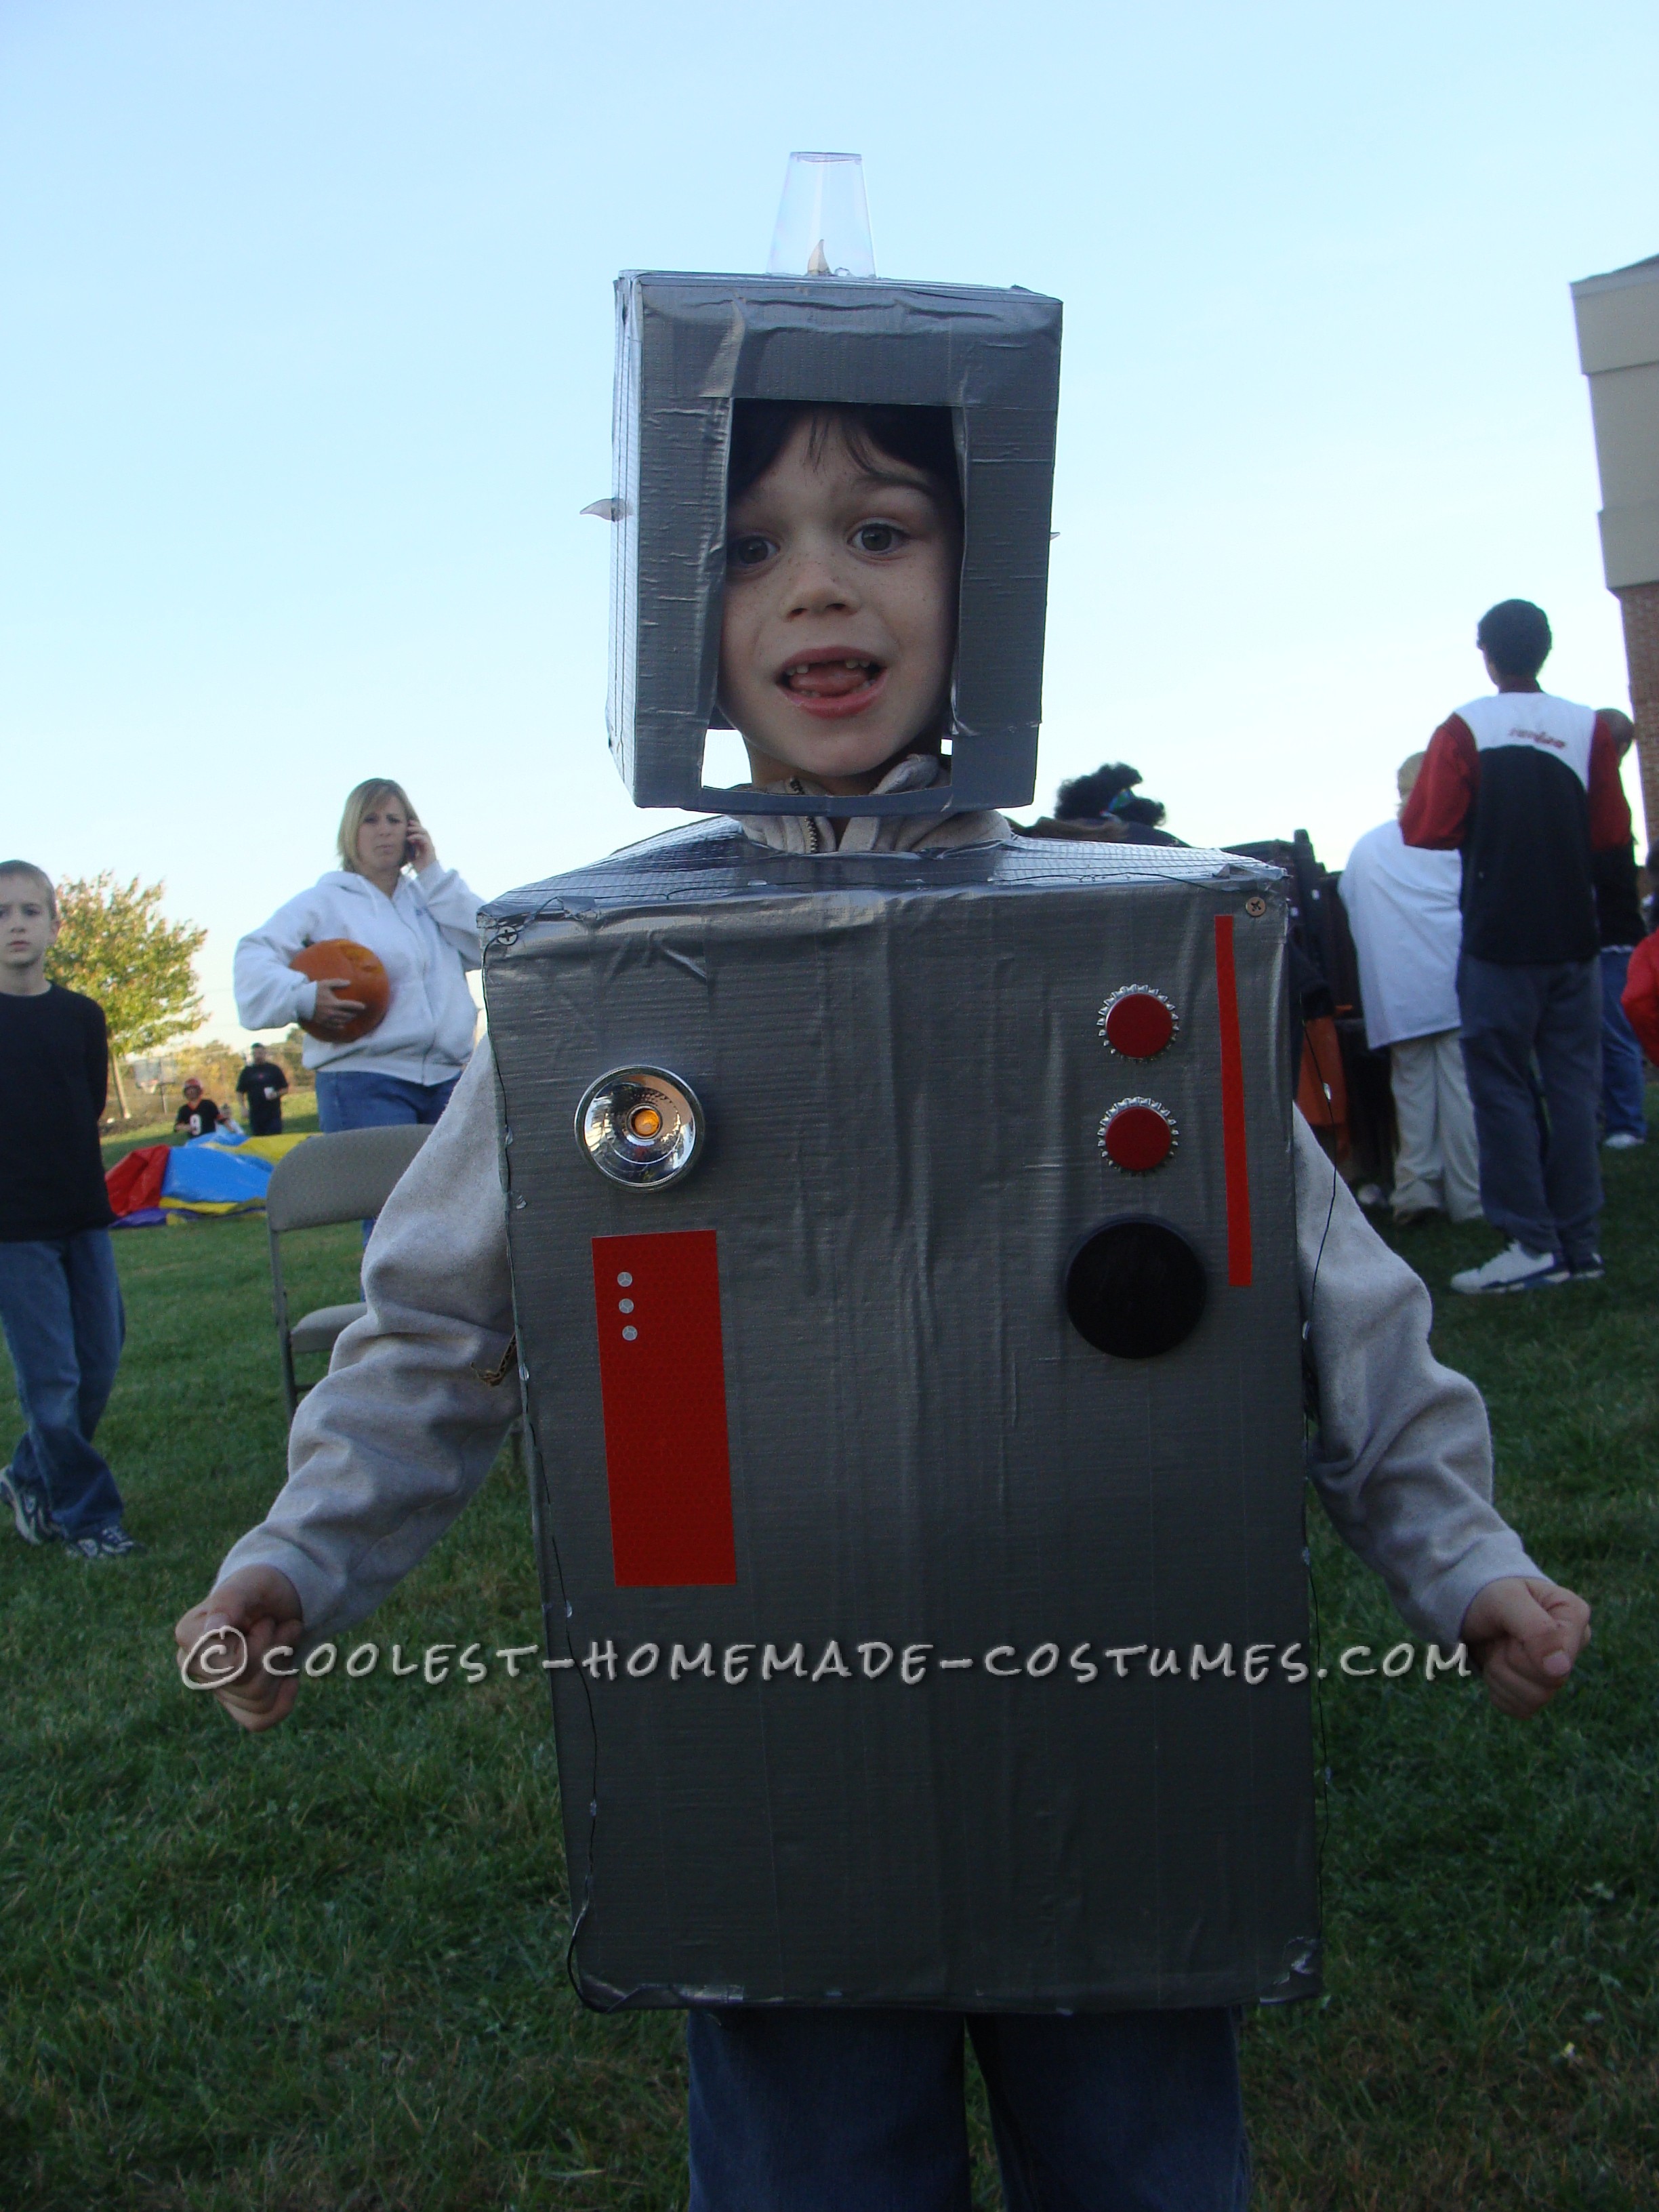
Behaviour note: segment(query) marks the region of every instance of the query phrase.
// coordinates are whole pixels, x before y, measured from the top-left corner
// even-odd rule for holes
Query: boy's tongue
[[[823,699],[845,696],[866,686],[872,679],[872,665],[860,660],[850,665],[843,659],[786,671],[786,687],[800,695]]]

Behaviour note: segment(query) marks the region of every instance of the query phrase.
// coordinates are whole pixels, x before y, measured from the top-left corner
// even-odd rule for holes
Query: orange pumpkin
[[[347,977],[347,984],[337,985],[337,995],[362,1002],[363,1010],[342,1028],[323,1028],[312,1020],[303,1020],[299,1025],[313,1037],[328,1043],[350,1042],[373,1031],[385,1018],[391,1001],[392,983],[380,958],[364,945],[348,939],[329,939],[307,945],[290,959],[289,966],[318,981]]]

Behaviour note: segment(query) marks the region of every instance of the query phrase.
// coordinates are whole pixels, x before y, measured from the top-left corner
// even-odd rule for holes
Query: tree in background
[[[304,1066],[302,1054],[307,1038],[297,1025],[291,1025],[283,1037],[270,1048],[272,1054],[282,1065],[292,1087],[297,1089],[314,1089],[314,1073]]]
[[[103,1008],[108,1029],[112,1073],[124,1118],[129,1118],[121,1063],[125,1055],[149,1051],[199,1023],[203,1012],[191,963],[208,932],[186,922],[169,922],[161,910],[165,884],[119,883],[106,871],[92,878],[67,880],[56,886],[62,929],[46,961],[49,979],[96,1000]]]

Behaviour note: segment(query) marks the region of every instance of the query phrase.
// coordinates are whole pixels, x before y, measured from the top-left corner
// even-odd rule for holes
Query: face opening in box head
[[[1035,790],[1060,340],[1060,304],[1030,293],[859,280],[627,275],[619,281],[611,629],[611,748],[636,804],[723,812],[944,815],[1028,803]],[[756,770],[751,787],[711,787],[702,768],[708,731],[737,726]],[[949,779],[878,794],[868,785],[908,752],[948,751]],[[799,774],[824,787],[806,796],[785,787]]]
[[[792,787],[804,775],[830,794],[872,790],[888,769],[909,754],[940,754],[951,730],[951,682],[956,656],[963,508],[951,413],[944,408],[823,405],[805,401],[737,400],[732,408],[718,702],[719,720],[741,732],[757,785]]]

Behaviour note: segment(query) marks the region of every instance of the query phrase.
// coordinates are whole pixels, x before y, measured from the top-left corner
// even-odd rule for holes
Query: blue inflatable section
[[[173,1151],[166,1165],[162,1197],[191,1204],[263,1206],[272,1167],[270,1160],[216,1134],[195,1139]]]

